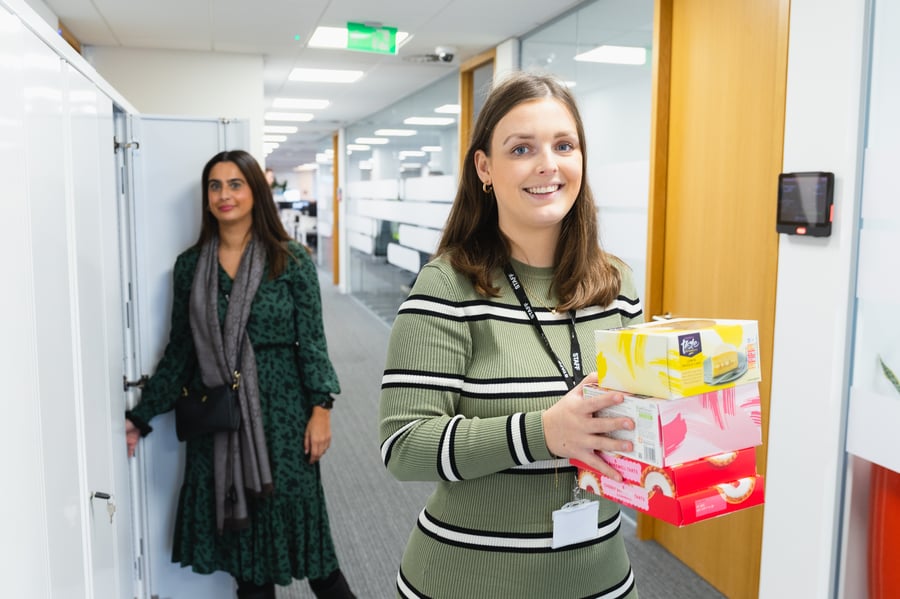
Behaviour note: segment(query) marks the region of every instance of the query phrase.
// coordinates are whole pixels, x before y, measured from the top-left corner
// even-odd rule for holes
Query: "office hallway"
[[[323,460],[323,481],[328,501],[332,530],[342,568],[354,591],[360,599],[382,599],[394,597],[396,569],[411,528],[432,487],[432,483],[400,483],[387,472],[381,463],[377,426],[380,383],[390,329],[385,319],[353,297],[341,294],[331,285],[330,274],[320,273],[325,326],[330,354],[340,379],[342,392],[337,399],[332,417],[333,438],[331,448]],[[635,540],[635,525],[631,517],[623,517],[623,530],[642,599],[719,599],[724,597],[654,542],[643,542]],[[313,599],[305,580],[286,588],[279,588],[278,599]]]

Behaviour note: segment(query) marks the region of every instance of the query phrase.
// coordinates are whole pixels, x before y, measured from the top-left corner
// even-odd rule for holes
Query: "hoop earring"
[[[487,194],[491,194],[493,190],[493,186],[485,182],[483,182],[482,187],[484,193]]]

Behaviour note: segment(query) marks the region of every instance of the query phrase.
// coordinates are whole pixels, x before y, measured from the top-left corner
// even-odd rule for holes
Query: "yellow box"
[[[595,331],[595,343],[598,378],[601,387],[665,399],[672,399],[701,394],[737,385],[760,381],[759,345],[757,320],[740,320],[681,318],[635,325],[627,328]]]

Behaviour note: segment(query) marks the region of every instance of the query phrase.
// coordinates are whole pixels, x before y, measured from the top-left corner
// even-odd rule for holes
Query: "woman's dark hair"
[[[508,76],[491,90],[478,116],[464,161],[457,193],[436,254],[445,257],[456,270],[467,275],[478,292],[484,296],[497,297],[500,289],[493,284],[494,275],[510,258],[509,242],[499,227],[497,203],[493,193],[485,193],[476,168],[475,155],[479,149],[490,157],[492,136],[499,121],[514,108],[522,103],[547,98],[557,99],[569,110],[576,125],[579,145],[582,153],[582,183],[573,207],[563,219],[554,261],[555,267],[553,286],[560,301],[559,309],[567,310],[594,305],[607,306],[617,297],[621,282],[621,274],[615,263],[621,264],[616,257],[604,252],[599,246],[596,210],[592,193],[587,182],[586,143],[583,125],[575,100],[564,85],[550,75],[517,72]]]
[[[218,233],[218,222],[209,209],[209,197],[208,188],[210,172],[217,163],[230,162],[236,165],[247,181],[253,196],[252,221],[252,229],[255,239],[263,245],[268,259],[270,278],[276,277],[284,271],[290,254],[285,243],[291,239],[285,230],[279,217],[272,193],[263,171],[255,158],[244,150],[230,150],[218,153],[207,162],[202,171],[202,224],[200,234],[196,244],[199,247]]]

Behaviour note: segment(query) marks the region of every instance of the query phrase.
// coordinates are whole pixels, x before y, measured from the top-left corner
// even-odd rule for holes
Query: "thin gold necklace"
[[[537,299],[542,305],[554,315],[558,314],[556,306],[550,306],[537,294],[532,292],[523,279],[519,277],[519,280],[525,290],[528,297],[533,297]]]

